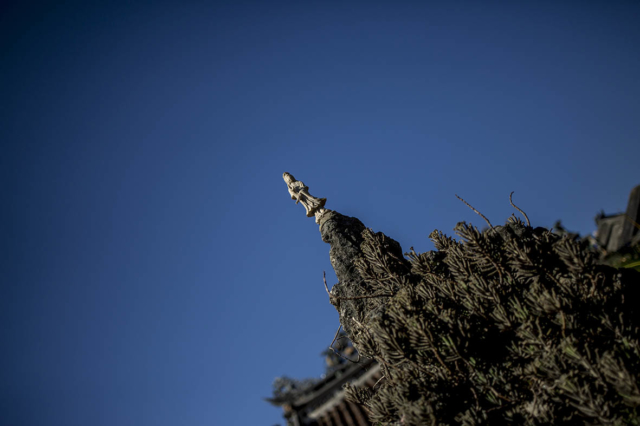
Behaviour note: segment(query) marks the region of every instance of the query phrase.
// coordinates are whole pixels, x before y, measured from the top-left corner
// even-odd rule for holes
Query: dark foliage
[[[361,256],[356,265],[364,282],[363,289],[352,294],[379,296],[356,303],[333,296],[332,301],[339,309],[340,304],[353,303],[355,311],[350,318],[340,317],[354,345],[361,354],[375,358],[382,366],[384,377],[374,389],[346,387],[347,398],[368,408],[372,421],[387,425],[574,424],[640,424],[638,379],[640,370],[638,299],[639,273],[600,265],[586,244],[568,236],[559,236],[546,229],[530,227],[512,216],[506,225],[490,228],[483,232],[465,222],[456,225],[457,241],[435,230],[430,237],[438,250],[425,253],[410,251],[405,259],[398,244],[380,233],[364,230]]]

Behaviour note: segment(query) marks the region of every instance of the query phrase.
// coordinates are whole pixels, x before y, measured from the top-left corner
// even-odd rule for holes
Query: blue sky
[[[433,248],[427,237],[436,228],[450,234],[457,221],[485,224],[453,195],[460,195],[499,225],[513,212],[507,199],[510,191],[535,225],[549,227],[559,218],[571,230],[590,234],[598,210],[614,213],[625,209],[630,188],[640,183],[640,54],[639,2],[306,2],[113,2],[7,3],[0,8],[0,139],[3,143],[0,172],[4,197],[2,289],[0,300],[1,339],[0,408],[5,424],[34,426],[115,425],[270,425],[281,423],[280,410],[263,402],[276,376],[310,377],[323,373],[322,352],[330,342],[339,322],[321,283],[323,270],[336,282],[316,224],[290,199],[281,175],[286,170],[307,184],[314,195],[328,198],[327,207],[360,219],[368,226],[422,252]]]

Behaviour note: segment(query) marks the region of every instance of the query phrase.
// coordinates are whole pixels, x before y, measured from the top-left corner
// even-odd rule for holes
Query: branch
[[[529,219],[525,212],[515,205],[512,200],[512,196],[514,192],[515,191],[512,191],[509,197],[511,205],[521,213],[525,218],[529,227],[531,226],[530,223]]]
[[[465,204],[477,214],[482,217],[489,226],[492,230],[493,228],[493,227],[489,220],[481,213],[463,199],[456,194],[454,195]]]

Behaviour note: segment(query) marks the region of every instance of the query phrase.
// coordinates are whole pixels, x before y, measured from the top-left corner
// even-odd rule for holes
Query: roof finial
[[[302,182],[295,179],[294,176],[289,173],[283,173],[283,178],[286,183],[292,199],[296,200],[296,204],[301,203],[305,208],[307,217],[315,216],[316,220],[316,223],[320,224],[320,218],[332,210],[324,209],[326,198],[317,198],[310,195],[308,191],[308,187]]]

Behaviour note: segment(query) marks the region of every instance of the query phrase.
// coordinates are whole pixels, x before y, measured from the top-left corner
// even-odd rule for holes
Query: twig
[[[356,296],[351,297],[341,296],[335,296],[329,291],[328,286],[326,280],[326,273],[327,272],[323,271],[323,278],[325,289],[331,300],[355,300],[371,298],[386,297],[391,297],[394,295],[386,293],[370,295]]]
[[[473,387],[470,388],[470,389],[473,394],[474,397],[476,402],[476,410],[478,410],[480,409],[479,400],[477,395]]]
[[[340,300],[355,300],[372,298],[387,297],[393,297],[393,294],[383,293],[385,294],[366,295],[360,296],[346,297],[338,296],[334,296],[335,299]]]
[[[525,212],[515,205],[512,200],[512,196],[514,192],[515,191],[512,191],[509,197],[511,205],[521,213],[525,218],[527,222],[527,226],[531,227],[529,219]]]
[[[323,278],[325,289],[330,298],[332,297],[331,292],[329,291],[326,279],[326,271],[323,271]]]
[[[341,323],[337,331],[336,332],[334,337],[329,347],[333,349],[333,345],[338,337],[340,331],[342,327],[342,325]]]
[[[350,362],[355,363],[359,363],[361,358],[359,351],[358,354],[358,360],[354,361],[344,356],[337,351],[333,346],[334,343],[341,338],[347,338],[347,336],[343,336],[339,337],[338,336],[342,327],[342,323],[340,325],[334,337],[334,338],[329,347],[334,353],[335,354],[344,359]]]
[[[472,206],[467,202],[456,194],[454,195],[465,204],[477,214],[482,217],[489,226],[492,230],[493,228],[493,227],[489,220],[481,213]]]
[[[451,376],[453,376],[453,372],[449,369],[440,356],[439,352],[436,346],[433,336],[428,327],[425,329],[429,335],[429,336],[431,340],[432,347],[431,349],[437,359],[440,363],[448,372]]]
[[[371,388],[374,389],[378,384],[379,383],[384,379],[387,377],[384,375],[383,374],[380,378]]]

